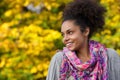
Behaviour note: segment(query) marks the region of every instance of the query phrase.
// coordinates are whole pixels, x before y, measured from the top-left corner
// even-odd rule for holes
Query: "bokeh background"
[[[45,78],[47,74],[48,69],[51,58],[56,52],[57,49],[62,49],[63,43],[62,45],[61,38],[60,29],[62,17],[62,11],[66,4],[73,0],[0,0],[0,80],[45,80]],[[105,19],[106,23],[103,30],[100,32],[95,34],[92,38],[93,39],[98,41],[104,44],[109,48],[113,48],[118,52],[116,53],[120,54],[120,0],[96,0],[100,3],[107,9],[107,13],[105,15]]]

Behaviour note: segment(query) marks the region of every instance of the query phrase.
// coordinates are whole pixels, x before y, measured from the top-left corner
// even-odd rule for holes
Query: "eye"
[[[64,37],[64,35],[65,34],[61,33],[61,36]]]
[[[68,34],[72,35],[74,33],[71,31],[69,31]]]

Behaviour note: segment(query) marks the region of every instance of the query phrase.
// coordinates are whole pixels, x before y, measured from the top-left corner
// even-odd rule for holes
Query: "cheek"
[[[75,41],[77,47],[78,46],[82,46],[83,42],[84,44],[84,39],[85,38],[78,36]]]
[[[75,41],[80,42],[82,39],[82,37],[78,35],[76,36],[74,36]]]

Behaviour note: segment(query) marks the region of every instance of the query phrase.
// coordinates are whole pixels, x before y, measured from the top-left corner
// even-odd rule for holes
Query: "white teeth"
[[[69,46],[73,43],[67,43],[66,46]]]

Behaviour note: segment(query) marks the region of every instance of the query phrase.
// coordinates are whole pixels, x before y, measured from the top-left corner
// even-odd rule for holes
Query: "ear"
[[[88,36],[90,32],[90,28],[88,27],[87,27],[84,32],[84,35],[87,36]]]

